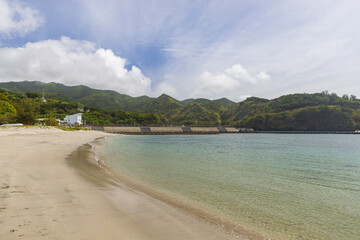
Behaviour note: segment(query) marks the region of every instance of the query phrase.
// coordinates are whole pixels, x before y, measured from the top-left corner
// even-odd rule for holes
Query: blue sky
[[[94,88],[111,89],[133,96],[147,95],[154,96],[166,93],[180,99],[195,97],[204,97],[213,99],[227,97],[235,101],[239,101],[249,96],[272,98],[285,94],[293,93],[331,91],[341,95],[345,93],[360,95],[359,73],[360,69],[360,2],[356,0],[331,1],[285,0],[216,0],[200,1],[174,0],[170,1],[150,0],[110,0],[106,1],[92,0],[38,0],[16,1],[0,0],[0,81],[38,80],[48,82],[54,81],[71,85],[84,84]]]

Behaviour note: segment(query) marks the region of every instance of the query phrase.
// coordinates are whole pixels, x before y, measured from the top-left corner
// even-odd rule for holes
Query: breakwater
[[[160,135],[183,134],[209,134],[230,133],[253,132],[253,129],[240,129],[233,127],[187,127],[183,126],[169,127],[144,127],[112,126],[86,126],[86,128],[90,130],[103,131],[109,133],[127,134],[136,135]]]
[[[89,125],[84,127],[90,130],[102,131],[109,133],[125,134],[134,135],[163,135],[192,134],[209,134],[232,133],[256,133],[279,134],[360,134],[360,131],[256,131],[252,129],[247,128],[225,127],[221,126],[217,127],[188,127],[182,126],[160,127],[138,126],[95,126]]]

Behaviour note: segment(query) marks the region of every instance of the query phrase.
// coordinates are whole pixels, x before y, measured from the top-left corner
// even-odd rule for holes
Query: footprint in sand
[[[23,193],[23,191],[19,190],[14,190],[16,191],[11,191],[11,193]]]

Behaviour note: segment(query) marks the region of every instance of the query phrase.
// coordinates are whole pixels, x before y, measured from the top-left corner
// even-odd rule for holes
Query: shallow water
[[[117,136],[107,140],[100,150],[101,158],[119,174],[189,205],[206,211],[211,214],[272,238],[285,239],[357,239],[360,235],[360,135],[354,135],[245,134],[222,134],[218,135],[174,135],[152,136]]]

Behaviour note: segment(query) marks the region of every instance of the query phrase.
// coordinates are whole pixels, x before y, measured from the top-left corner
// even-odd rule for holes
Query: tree
[[[16,109],[4,94],[0,93],[0,124],[2,124],[11,123],[15,121],[16,111]]]
[[[15,114],[10,112],[5,112],[7,113],[0,114],[0,125],[3,124],[11,123],[15,122],[16,116]]]
[[[34,124],[36,119],[36,106],[35,101],[29,98],[25,98],[21,100],[17,114],[17,120],[25,124]]]
[[[358,98],[354,95],[351,95],[349,100],[352,101],[356,101],[357,99]]]
[[[54,118],[49,118],[44,121],[45,125],[50,126],[59,126],[57,120]]]
[[[33,99],[37,98],[41,98],[41,95],[39,93],[33,92],[26,92],[25,95],[27,98],[33,98]]]

